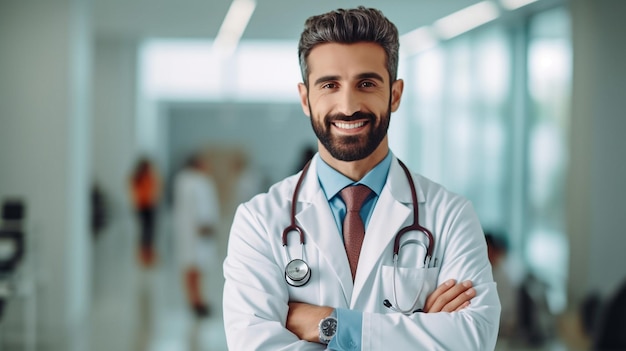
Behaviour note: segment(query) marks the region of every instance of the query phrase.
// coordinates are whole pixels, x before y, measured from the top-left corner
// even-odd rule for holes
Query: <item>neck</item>
[[[378,147],[370,155],[363,159],[355,161],[343,161],[335,159],[323,146],[319,141],[318,143],[320,157],[330,166],[347,177],[354,181],[358,181],[361,179],[379,163],[385,158],[389,151],[387,135],[385,137]]]

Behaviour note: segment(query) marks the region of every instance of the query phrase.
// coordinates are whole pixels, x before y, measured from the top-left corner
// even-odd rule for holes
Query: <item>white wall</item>
[[[122,221],[128,221],[131,214],[131,210],[127,192],[128,178],[136,160],[136,131],[135,127],[137,43],[133,40],[127,39],[97,37],[94,43],[93,118],[92,138],[93,150],[93,179],[99,183],[107,197],[107,202],[110,206],[110,220],[115,222],[110,225],[115,225]]]
[[[626,2],[621,0],[571,0],[573,32],[573,55],[574,59],[570,161],[570,176],[568,186],[568,229],[571,245],[569,289],[573,305],[577,305],[585,294],[593,290],[607,295],[626,279],[626,267],[624,256],[626,244],[626,230],[623,222],[626,212],[626,154],[624,104],[626,97],[626,42],[623,37],[626,27],[623,16],[626,11]]]
[[[88,197],[89,107],[90,24],[88,1],[56,0],[41,2],[8,1],[0,2],[0,196],[22,196],[28,204],[29,235],[35,243],[36,252],[26,252],[36,262],[37,320],[40,340],[37,350],[66,350],[71,348],[63,343],[72,332],[81,330],[79,326],[85,324],[89,306],[89,267],[90,261],[87,201]]]

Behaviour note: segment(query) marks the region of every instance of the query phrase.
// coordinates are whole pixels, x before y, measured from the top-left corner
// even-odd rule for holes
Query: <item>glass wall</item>
[[[571,60],[569,18],[566,9],[559,7],[528,16],[521,15],[513,20],[494,22],[411,57],[402,62],[405,85],[404,105],[393,131],[404,143],[398,152],[412,167],[426,176],[467,197],[473,202],[485,230],[505,238],[509,246],[511,278],[517,283],[531,275],[545,287],[545,301],[551,313],[558,313],[564,309],[567,260],[567,244],[564,221],[564,186],[568,155],[566,149],[571,78]]]
[[[528,56],[528,93],[529,109],[527,117],[528,124],[527,157],[525,165],[527,170],[527,197],[525,201],[527,217],[526,259],[532,272],[548,284],[548,304],[552,311],[561,311],[565,306],[565,283],[567,276],[567,269],[568,254],[564,220],[564,202],[565,180],[567,165],[567,136],[570,100],[572,58],[568,14],[562,9],[542,13],[532,18],[529,25]]]
[[[510,112],[512,65],[511,43],[504,28],[494,25],[445,43],[413,58],[404,63],[412,68],[407,79],[407,94],[404,102],[411,105],[412,111],[409,144],[408,161],[423,174],[472,200],[484,226],[491,228],[507,228],[510,224],[510,213],[507,205],[511,197],[510,172],[513,160],[510,156],[514,141],[511,126],[514,117]]]

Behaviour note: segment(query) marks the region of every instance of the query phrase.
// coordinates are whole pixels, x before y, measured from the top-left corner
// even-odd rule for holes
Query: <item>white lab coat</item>
[[[420,287],[421,282],[425,282],[420,298],[419,308],[434,289],[448,279],[471,280],[477,292],[468,308],[456,313],[415,313],[408,317],[383,306],[383,300],[388,299],[395,305],[392,290],[392,253],[395,234],[401,228],[412,223],[413,216],[411,194],[406,176],[394,157],[388,177],[368,224],[355,279],[353,284],[345,249],[334,219],[315,172],[317,157],[315,157],[299,193],[296,214],[297,222],[305,232],[304,258],[311,268],[312,277],[306,286],[292,287],[286,283],[284,269],[290,259],[302,257],[302,249],[296,234],[289,234],[288,257],[281,243],[282,232],[290,223],[290,207],[298,174],[276,184],[266,193],[257,196],[237,209],[229,239],[228,254],[224,264],[224,321],[229,350],[324,350],[324,345],[300,340],[285,327],[289,301],[294,301],[363,311],[362,350],[494,350],[496,342],[500,311],[500,306],[486,250],[486,245],[480,224],[469,201],[446,190],[441,186],[417,174],[413,175],[418,197],[420,224],[431,230],[435,240],[434,256],[438,262],[436,268],[421,268],[424,256],[422,246],[413,244],[405,245],[400,253],[400,268],[397,274],[398,299],[401,308],[409,308]],[[422,234],[412,232],[413,238],[421,241],[426,237]]]
[[[181,269],[185,270],[191,266],[195,267],[203,271],[210,270],[215,262],[211,259],[216,255],[215,239],[201,236],[198,228],[204,226],[209,226],[217,229],[220,213],[216,187],[212,179],[201,172],[188,169],[184,169],[177,174],[174,183],[174,224],[176,251]]]

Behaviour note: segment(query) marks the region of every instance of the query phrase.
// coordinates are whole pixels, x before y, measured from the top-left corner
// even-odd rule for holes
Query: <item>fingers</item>
[[[471,299],[476,296],[476,291],[472,287],[471,281],[466,281],[460,284],[454,284],[453,280],[447,281],[439,287],[429,296],[424,310],[429,313],[438,312],[453,312],[464,308],[468,306]]]
[[[455,310],[454,312],[457,312],[469,306],[470,305],[470,301],[467,301],[464,303]]]
[[[427,298],[424,308],[425,313],[426,312],[434,312],[436,311],[431,311],[433,306],[439,297],[448,290],[453,287],[456,281],[454,279],[450,279],[438,286],[436,290],[431,293]]]
[[[470,300],[476,295],[476,291],[472,286],[471,282],[467,281],[459,285],[466,289],[461,291],[459,287],[460,291],[455,297],[442,307],[441,311],[446,312],[453,312],[462,309],[466,307],[470,304]]]

